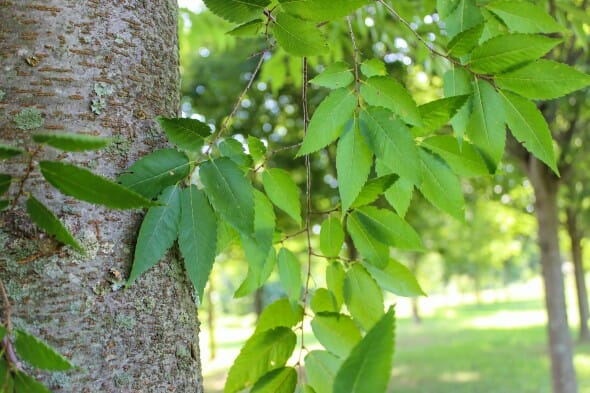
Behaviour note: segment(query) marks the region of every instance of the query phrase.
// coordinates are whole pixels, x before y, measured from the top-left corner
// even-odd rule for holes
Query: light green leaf
[[[0,160],[11,158],[15,156],[17,156],[24,153],[24,151],[15,147],[9,145],[1,144],[0,145]]]
[[[165,254],[167,250],[171,248],[178,235],[181,211],[180,200],[180,189],[176,186],[170,186],[162,192],[157,201],[163,205],[150,208],[144,218],[138,235],[133,264],[126,286],[130,286],[137,278],[161,260]]]
[[[471,143],[464,141],[460,147],[456,139],[449,135],[437,135],[423,140],[422,145],[429,150],[442,158],[457,175],[464,176],[480,176],[489,174],[488,168],[482,156]]]
[[[6,174],[0,173],[0,195],[2,195],[6,193],[9,189],[12,181],[12,177],[10,175]]]
[[[224,393],[235,393],[250,386],[269,371],[283,367],[295,348],[296,341],[296,335],[290,328],[284,327],[279,327],[257,333],[250,337],[247,341],[231,367],[225,384]]]
[[[14,374],[14,380],[13,378],[14,386],[14,391],[18,393],[22,392],[31,393],[52,393],[49,389],[29,375],[21,371],[16,371]]]
[[[322,223],[320,231],[320,249],[325,256],[334,257],[338,256],[342,248],[344,241],[344,233],[341,222],[337,218],[333,217],[327,219]]]
[[[240,23],[249,21],[257,17],[262,17],[264,8],[270,4],[270,0],[203,0],[208,9],[217,15],[231,22]]]
[[[301,147],[297,153],[297,157],[311,153],[323,148],[338,138],[343,131],[346,124],[351,120],[357,104],[357,100],[353,92],[345,88],[341,88],[331,92],[329,96],[324,99],[315,111],[312,117],[308,128],[308,132],[304,139]]]
[[[258,35],[263,29],[265,25],[262,19],[258,18],[242,24],[227,32],[226,34],[237,37],[241,37],[254,36]]]
[[[161,149],[143,157],[130,166],[124,173],[119,176],[117,180],[126,187],[148,198],[152,198],[156,196],[164,189],[177,183],[182,179],[188,176],[190,169],[190,162],[185,154],[174,149]]]
[[[159,116],[157,120],[164,130],[168,137],[169,141],[181,149],[195,153],[199,153],[206,137],[211,136],[211,129],[207,124],[195,119],[179,118],[167,118]]]
[[[404,265],[394,260],[390,260],[387,265],[387,266],[381,269],[367,263],[363,264],[370,274],[376,281],[380,287],[396,295],[406,297],[426,296],[416,279],[413,273]]]
[[[423,166],[423,182],[419,188],[421,193],[431,204],[461,221],[465,220],[463,211],[464,201],[461,186],[459,181],[456,176],[451,170],[443,161],[424,150],[420,150]]]
[[[441,18],[445,18],[457,7],[459,0],[436,0],[436,9]]]
[[[186,270],[199,298],[203,300],[203,293],[216,256],[217,224],[215,215],[204,193],[193,185],[188,188],[182,190],[180,197],[181,209],[181,214],[179,228],[178,244],[183,257]]]
[[[354,80],[354,76],[352,72],[352,68],[347,63],[339,61],[341,62],[336,62],[329,65],[318,75],[309,81],[310,83],[332,89],[336,89],[349,86]]]
[[[400,217],[404,217],[410,205],[413,196],[414,184],[406,178],[399,178],[393,185],[386,190],[384,195],[389,204],[393,207]],[[378,175],[381,176],[386,176],[392,173],[392,170],[384,165],[380,160],[376,160],[375,168]]]
[[[361,112],[360,117],[360,126],[361,132],[371,150],[380,161],[395,173],[403,178],[407,178],[415,184],[420,184],[420,163],[417,149],[409,129],[400,121],[394,119],[391,112],[382,108],[369,108]]]
[[[575,69],[565,64],[559,63],[549,60],[539,60],[521,68],[502,74],[496,76],[495,81],[498,87],[512,91],[527,98],[544,100],[557,98],[590,85],[590,76]]]
[[[284,367],[271,371],[258,380],[249,393],[294,393],[297,385],[297,373],[295,369],[290,367]]]
[[[387,75],[387,70],[384,62],[380,59],[373,58],[365,61],[361,64],[360,69],[363,75],[364,75],[368,78],[375,76],[383,76]]]
[[[506,141],[505,120],[504,111],[501,98],[492,86],[487,81],[479,80],[474,84],[475,92],[473,99],[473,111],[469,122],[467,131],[470,139],[475,146],[479,148],[491,172],[495,172],[498,164],[503,155]]]
[[[52,185],[65,194],[86,202],[103,205],[115,209],[130,209],[148,207],[158,205],[134,191],[128,189],[107,179],[92,173],[86,169],[67,163],[51,161],[41,161],[40,166],[41,172],[45,179]]]
[[[201,164],[199,173],[206,193],[215,210],[219,214],[236,229],[246,235],[251,235],[254,231],[254,199],[252,186],[238,166],[228,158],[220,158],[213,160],[207,161]]]
[[[369,331],[374,324],[380,319],[384,312],[384,306],[383,293],[375,281],[361,264],[357,263],[352,265],[346,273],[344,284],[344,301],[351,315],[359,324],[364,330]]]
[[[33,135],[33,140],[38,143],[45,144],[64,151],[72,152],[76,152],[90,150],[97,150],[106,146],[112,142],[112,138],[107,138],[91,135],[72,133],[38,133]]]
[[[474,27],[464,31],[458,34],[448,43],[447,48],[447,52],[453,56],[460,57],[468,55],[477,45],[482,34],[484,28],[484,24],[482,23]]]
[[[267,170],[263,172],[263,183],[264,189],[267,195],[272,202],[296,221],[299,226],[301,226],[301,207],[299,197],[300,192],[291,175],[285,170],[277,168]]]
[[[469,66],[474,72],[493,74],[506,71],[516,66],[533,61],[543,56],[557,45],[563,40],[538,35],[528,34],[510,34],[508,35],[503,35],[492,38],[474,49],[471,55]]]
[[[330,291],[325,288],[317,288],[314,292],[312,297],[310,303],[311,310],[315,313],[326,312],[339,312],[340,308],[334,295]]]
[[[296,256],[286,248],[281,248],[278,254],[277,265],[280,281],[288,297],[293,303],[297,302],[301,293],[302,284],[301,271],[301,266]]]
[[[334,381],[334,388],[333,393],[383,393],[387,390],[387,386],[390,379],[394,350],[395,320],[393,308],[390,308],[367,333],[365,337],[355,347],[339,369]]]
[[[352,239],[354,244],[361,256],[368,260],[373,264],[377,266],[385,266],[385,265],[389,259],[389,246],[377,240],[368,230],[359,219],[358,215],[354,212],[347,217],[347,229]]]
[[[361,332],[353,320],[346,315],[335,313],[320,313],[315,315],[311,323],[312,330],[319,343],[326,349],[339,357],[346,358],[352,349],[361,339]]]
[[[445,96],[448,97],[467,94],[471,94],[473,90],[469,73],[464,68],[454,67],[445,73],[443,77],[444,86],[443,87]],[[467,128],[471,112],[472,100],[470,97],[465,104],[458,111],[451,120],[454,132],[458,140],[462,141]]]
[[[303,313],[303,309],[299,304],[294,308],[287,298],[282,298],[272,303],[265,308],[260,316],[256,325],[255,333],[261,332],[267,330],[273,329],[277,327],[285,327],[289,328],[293,327],[302,321]]]
[[[36,225],[48,234],[53,236],[61,243],[69,245],[73,248],[83,253],[85,252],[81,245],[76,240],[69,231],[57,217],[43,204],[31,195],[28,199],[26,205],[26,209],[29,216]]]
[[[432,101],[418,107],[418,108],[423,120],[423,126],[411,128],[414,136],[424,136],[438,130],[450,121],[465,104],[470,96],[466,95],[455,95],[452,96]]]
[[[338,178],[338,185],[342,208],[342,211],[346,211],[355,200],[366,182],[372,166],[373,160],[373,153],[361,135],[359,127],[359,120],[355,117],[353,121],[341,137],[338,143],[336,155],[336,166]]]
[[[266,151],[266,147],[263,142],[259,139],[253,136],[249,135],[247,140],[248,148],[250,154],[254,161],[259,162],[265,160]]]
[[[341,263],[334,261],[329,264],[326,268],[326,284],[328,289],[333,296],[336,302],[336,309],[339,310],[344,301],[343,296],[343,289],[345,276],[345,272],[343,267]]]
[[[32,366],[45,370],[62,371],[68,370],[74,367],[69,361],[57,352],[50,346],[38,338],[22,330],[15,330],[15,348],[19,358],[25,361]]]
[[[369,0],[339,0],[337,3],[323,0],[279,0],[279,2],[285,11],[289,13],[305,19],[318,22],[321,21],[331,21],[339,19],[352,13],[357,9],[369,3]]]
[[[508,126],[515,138],[524,145],[525,148],[539,159],[545,163],[557,174],[559,174],[555,155],[553,147],[553,140],[547,123],[543,115],[534,103],[526,99],[511,93],[500,91],[502,98]]]
[[[565,29],[559,24],[546,12],[541,8],[529,2],[524,1],[502,0],[489,3],[485,7],[501,18],[511,31],[523,33],[554,33],[561,32]]]
[[[276,264],[276,254],[274,248],[271,248],[264,260],[264,264],[260,267],[253,268],[251,263],[250,263],[246,277],[234,294],[234,298],[238,298],[243,297],[252,293],[263,285],[271,274]],[[244,245],[244,238],[242,238],[242,245]]]
[[[359,194],[351,206],[352,209],[367,205],[375,201],[379,196],[387,191],[399,178],[399,176],[394,174],[389,174],[377,178],[371,179],[364,185]]]
[[[280,12],[275,19],[274,33],[277,41],[285,51],[294,56],[315,56],[327,53],[329,49],[327,42],[317,27],[315,23],[304,21],[300,19],[283,12]]]
[[[389,110],[398,116],[407,123],[416,126],[422,126],[421,117],[415,102],[409,92],[398,82],[392,78],[381,76],[374,76],[363,82],[360,91],[362,97],[369,105],[383,107]]]
[[[314,350],[308,353],[305,358],[305,370],[308,380],[309,385],[313,388],[315,393],[333,393],[333,382],[339,368],[343,361],[334,355],[327,351]]]
[[[475,0],[459,0],[456,7],[453,10],[444,20],[449,39],[452,39],[460,33],[468,30],[482,23],[483,22],[483,18]]]
[[[234,162],[240,167],[245,169],[251,167],[253,161],[251,157],[245,153],[242,143],[235,139],[231,138],[228,138],[223,140],[218,144],[218,148],[222,156],[230,159]]]

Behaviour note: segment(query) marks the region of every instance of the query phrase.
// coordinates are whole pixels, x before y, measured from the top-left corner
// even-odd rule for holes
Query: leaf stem
[[[8,373],[12,364],[18,370],[22,369],[22,366],[16,355],[12,342],[10,340],[12,330],[11,321],[12,307],[6,290],[2,279],[0,279],[0,294],[2,298],[4,315],[4,325],[6,329],[6,334],[2,341],[1,346],[4,350],[4,355],[8,365],[7,372]]]
[[[353,48],[354,76],[355,74],[355,92],[357,96],[357,100],[360,100],[360,93],[359,95],[360,87],[359,64],[359,51],[358,47],[352,26],[351,17],[347,16],[346,18],[348,25],[350,35]],[[360,107],[360,101],[359,104]]]
[[[41,151],[43,145],[39,145],[35,150],[29,152],[29,157],[26,170],[24,176],[20,180],[19,189],[8,211],[13,211],[16,207],[20,198],[20,197],[24,195],[24,187],[26,182],[30,176],[35,167],[34,160],[39,152]]]

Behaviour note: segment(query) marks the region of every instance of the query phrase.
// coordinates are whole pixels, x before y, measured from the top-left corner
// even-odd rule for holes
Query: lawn
[[[389,392],[401,393],[550,393],[549,364],[546,351],[545,315],[542,300],[528,295],[527,299],[492,301],[481,304],[458,304],[447,306],[441,304],[457,303],[456,298],[445,303],[445,299],[425,303],[425,315],[422,323],[417,325],[408,317],[407,306],[401,301],[399,306],[401,316],[397,320],[397,346]],[[225,319],[218,333],[219,355],[214,361],[204,361],[205,384],[207,393],[221,393],[227,370],[242,343],[248,336],[251,330],[251,319]],[[575,362],[579,381],[579,391],[584,392],[590,391],[590,344],[576,344]],[[575,323],[574,302],[570,301],[572,327]],[[203,342],[205,355],[207,335],[205,331]]]

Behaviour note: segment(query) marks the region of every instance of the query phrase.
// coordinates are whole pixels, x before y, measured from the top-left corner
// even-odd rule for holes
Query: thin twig
[[[258,165],[253,171],[258,172],[261,168],[265,166],[269,159],[273,157],[275,155],[283,151],[289,150],[300,147],[302,145],[302,141],[298,143],[293,145],[285,146],[278,148],[267,153],[263,162]]]
[[[9,211],[13,211],[16,207],[21,196],[24,195],[24,187],[26,182],[30,176],[35,167],[34,164],[34,160],[42,148],[42,145],[39,145],[33,152],[29,151],[29,159],[27,164],[27,168],[24,175],[20,180],[19,189],[13,201]]]
[[[359,51],[355,36],[353,30],[351,19],[351,17],[347,15],[347,21],[353,49],[354,72],[355,78],[355,90],[358,100],[360,88],[359,63]]]
[[[12,342],[10,340],[12,330],[11,321],[12,307],[7,294],[3,281],[0,278],[0,294],[2,298],[4,313],[4,325],[6,330],[6,334],[2,341],[2,346],[4,349],[4,355],[9,367],[8,366],[7,374],[9,371],[11,366],[12,366],[19,370],[22,369],[22,366],[16,355]]]

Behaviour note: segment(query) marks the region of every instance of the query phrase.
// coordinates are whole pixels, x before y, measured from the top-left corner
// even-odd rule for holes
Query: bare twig
[[[9,211],[13,211],[16,207],[21,196],[24,195],[24,190],[25,184],[35,167],[34,160],[39,152],[41,151],[43,145],[39,145],[35,150],[29,152],[29,157],[26,170],[24,176],[20,180],[19,189],[13,201]]]

